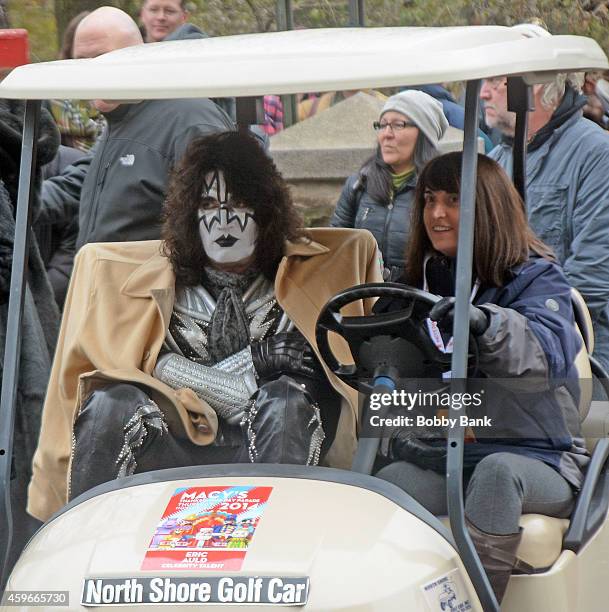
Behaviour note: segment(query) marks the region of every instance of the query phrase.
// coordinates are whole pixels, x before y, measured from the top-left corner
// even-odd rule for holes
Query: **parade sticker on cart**
[[[182,570],[186,569],[239,571],[270,496],[273,487],[239,486],[178,488],[171,497],[149,544],[141,570]]]
[[[472,606],[468,596],[466,588],[459,569],[454,569],[448,573],[426,584],[421,587],[426,602],[430,612],[467,612],[472,610]]]

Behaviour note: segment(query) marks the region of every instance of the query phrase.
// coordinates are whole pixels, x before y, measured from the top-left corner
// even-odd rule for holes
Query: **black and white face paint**
[[[203,203],[199,210],[199,230],[204,250],[209,258],[216,263],[235,263],[250,257],[254,251],[258,231],[253,209],[234,202],[229,192],[222,172],[215,171],[206,176],[204,180]]]

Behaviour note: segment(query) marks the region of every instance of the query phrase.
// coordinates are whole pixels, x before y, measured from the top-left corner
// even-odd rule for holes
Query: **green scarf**
[[[394,193],[397,193],[407,181],[409,181],[413,176],[415,172],[415,168],[411,168],[402,173],[398,174],[391,173],[392,182]]]

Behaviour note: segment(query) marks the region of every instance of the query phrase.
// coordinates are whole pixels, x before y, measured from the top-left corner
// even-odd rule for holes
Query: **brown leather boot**
[[[469,532],[499,604],[502,601],[512,570],[517,569],[525,573],[530,573],[533,569],[530,565],[517,558],[516,553],[522,537],[522,527],[517,534],[497,535],[487,533],[480,530],[470,521],[466,521]]]

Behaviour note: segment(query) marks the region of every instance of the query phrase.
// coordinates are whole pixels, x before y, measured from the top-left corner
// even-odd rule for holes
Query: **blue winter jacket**
[[[569,286],[560,267],[544,259],[534,258],[513,271],[514,278],[503,287],[482,290],[474,301],[489,314],[490,326],[478,339],[480,372],[489,379],[492,401],[484,401],[480,413],[490,416],[493,426],[503,440],[494,440],[487,429],[479,431],[480,443],[465,445],[465,463],[470,465],[493,452],[508,451],[539,459],[553,467],[576,488],[582,484],[582,468],[589,462],[579,425],[579,381],[574,361],[582,343],[575,327]],[[509,382],[502,394],[500,378],[517,378]]]
[[[553,248],[564,269],[568,282],[581,292],[589,308],[595,332],[595,355],[605,367],[609,367],[609,138],[604,130],[576,113],[553,132],[549,139],[538,148],[528,152],[526,159],[527,191],[527,207],[530,224],[539,237]],[[512,153],[509,144],[500,144],[489,155],[496,160],[510,173],[512,165]]]
[[[404,270],[404,256],[410,228],[410,219],[416,183],[416,176],[409,179],[388,202],[379,203],[368,194],[365,187],[365,180],[359,172],[350,176],[345,183],[330,222],[331,227],[355,228],[368,230],[374,235],[382,255],[385,267],[391,280],[399,278]]]
[[[501,288],[481,288],[473,300],[489,317],[489,328],[477,338],[478,354],[478,371],[468,379],[468,393],[481,394],[482,400],[480,406],[470,405],[467,409],[467,417],[481,419],[472,428],[476,441],[464,445],[464,466],[471,469],[485,456],[498,452],[509,452],[541,460],[555,469],[575,488],[580,488],[583,478],[583,470],[589,459],[580,430],[578,411],[580,383],[574,361],[583,343],[575,327],[569,287],[560,266],[536,257],[512,270],[513,278]],[[404,306],[389,299],[375,304],[375,312],[389,311]],[[490,419],[490,425],[481,423],[484,416]]]

